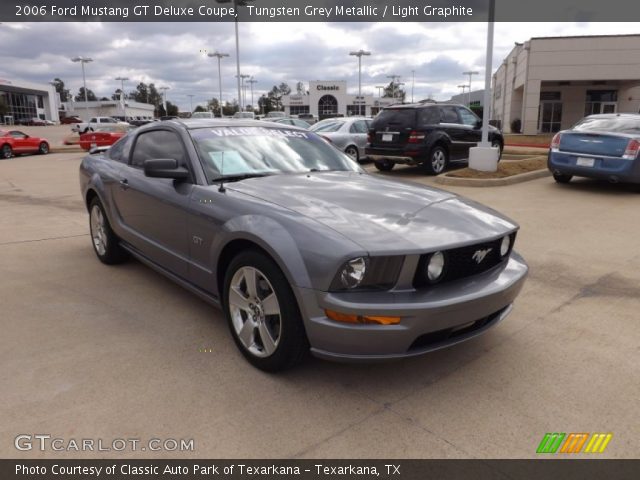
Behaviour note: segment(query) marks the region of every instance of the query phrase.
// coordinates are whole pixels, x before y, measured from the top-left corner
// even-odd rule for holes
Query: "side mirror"
[[[177,160],[173,159],[149,159],[144,161],[144,172],[146,176],[154,178],[169,178],[179,180],[183,180],[189,178],[189,172],[186,168],[178,166]]]

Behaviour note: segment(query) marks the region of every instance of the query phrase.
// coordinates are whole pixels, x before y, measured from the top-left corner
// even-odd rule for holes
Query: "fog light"
[[[442,277],[444,270],[445,262],[445,258],[443,252],[436,252],[432,254],[427,265],[427,276],[430,282],[436,282]]]
[[[505,236],[502,240],[500,248],[500,253],[501,257],[504,257],[509,251],[511,244],[511,240],[509,236]]]
[[[397,316],[375,316],[367,315],[363,316],[354,314],[346,314],[327,309],[325,309],[325,315],[330,319],[335,321],[344,323],[363,324],[395,325],[400,323],[401,317]]]

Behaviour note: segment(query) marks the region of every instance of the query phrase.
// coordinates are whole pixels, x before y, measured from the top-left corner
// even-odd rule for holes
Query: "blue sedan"
[[[615,183],[619,182],[640,183],[640,162],[638,155],[640,148],[640,114],[601,114],[587,116],[570,129],[557,133],[552,141],[548,159],[548,167],[557,183],[567,183],[575,176],[602,179]]]

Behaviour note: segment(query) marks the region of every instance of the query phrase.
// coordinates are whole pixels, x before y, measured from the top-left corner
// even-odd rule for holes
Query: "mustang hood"
[[[369,252],[378,254],[413,253],[446,247],[450,248],[495,238],[517,229],[517,225],[497,212],[448,192],[415,184],[402,183],[366,174],[339,172],[323,172],[319,173],[281,175],[250,179],[227,185],[228,189],[270,202],[304,215],[344,235]]]

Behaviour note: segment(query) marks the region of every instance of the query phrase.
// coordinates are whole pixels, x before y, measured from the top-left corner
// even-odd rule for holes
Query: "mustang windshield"
[[[210,182],[221,178],[259,176],[286,173],[303,173],[313,171],[361,171],[360,167],[348,157],[328,144],[325,140],[310,132],[283,128],[251,127],[219,127],[192,130],[191,134]]]

